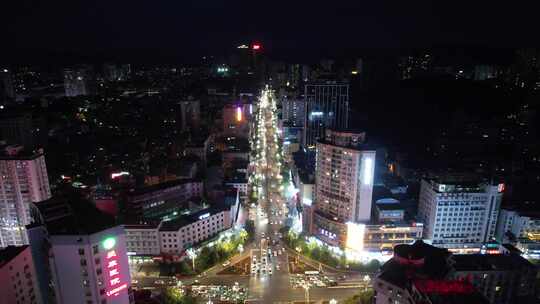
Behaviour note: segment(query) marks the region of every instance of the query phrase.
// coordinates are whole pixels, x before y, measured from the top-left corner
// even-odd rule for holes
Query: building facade
[[[15,303],[24,304],[39,304],[43,303],[40,294],[40,290],[37,281],[35,268],[30,248],[26,245],[21,246],[8,246],[0,251],[0,303],[7,304]]]
[[[506,209],[501,209],[498,219],[496,235],[496,239],[500,242],[514,242],[520,238],[526,238],[533,241],[540,241],[540,215],[536,212],[523,212],[518,210]]]
[[[324,138],[326,129],[344,129],[348,128],[349,110],[349,84],[340,82],[330,81],[318,83],[309,83],[305,85],[305,107],[303,143],[305,147],[314,147],[318,139]]]
[[[305,119],[306,111],[305,102],[304,100],[284,98],[282,101],[282,117],[283,121],[287,121],[291,127],[303,127]]]
[[[424,237],[432,241],[434,245],[449,248],[480,247],[482,243],[486,243],[494,238],[504,187],[481,182],[469,181],[459,177],[442,177],[430,179],[423,179],[421,185],[418,214],[419,218],[425,226]]]
[[[140,224],[134,224],[124,225],[124,229],[126,233],[126,249],[129,255],[144,255],[155,256],[160,255],[161,249],[159,236],[160,236],[159,232],[160,224],[150,223],[144,223]]]
[[[122,226],[117,226],[89,234],[55,234],[50,236],[50,261],[57,303],[62,304],[80,303],[113,304],[128,304],[134,302],[131,287],[131,280],[126,245],[126,236]]]
[[[333,245],[345,244],[346,239],[347,223],[368,222],[371,216],[371,211],[375,157],[375,151],[364,149],[363,144],[365,133],[342,132],[327,130],[325,139],[317,141],[315,193],[315,201],[313,217],[313,234]]]
[[[171,221],[163,222],[159,229],[161,248],[162,253],[170,255],[181,255],[185,250],[214,236],[224,230],[231,228],[233,224],[233,218],[231,214],[231,209],[227,206],[215,207],[202,210],[194,214]]]
[[[0,247],[2,248],[11,245],[17,246],[28,244],[28,239],[25,226],[31,223],[30,208],[30,203],[43,201],[49,199],[51,195],[44,155],[42,150],[34,151],[25,151],[22,146],[8,146],[0,156]]]

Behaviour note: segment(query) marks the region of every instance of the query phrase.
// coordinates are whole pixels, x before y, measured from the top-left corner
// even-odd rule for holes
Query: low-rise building
[[[231,206],[223,205],[209,208],[186,216],[180,217],[174,220],[163,222],[159,228],[161,252],[170,255],[181,255],[187,249],[194,245],[205,241],[222,231],[231,228],[233,223],[231,215]]]
[[[28,304],[38,304],[43,303],[40,294],[40,290],[38,286],[34,264],[32,257],[30,246],[24,245],[22,246],[8,246],[0,251],[0,303],[11,304],[11,303]]]
[[[382,266],[380,272],[373,281],[373,286],[375,293],[376,304],[426,304],[486,304],[490,302],[478,292],[472,284],[466,281],[458,280],[449,277],[452,271],[451,253],[447,250],[429,245],[420,240],[411,245],[397,245],[394,249],[394,256]]]
[[[160,223],[144,222],[145,223],[131,224],[124,225],[124,229],[126,233],[126,249],[129,255],[143,255],[156,256],[160,255],[161,251],[159,236],[159,231]]]
[[[377,252],[384,251],[391,251],[397,244],[410,244],[417,240],[422,239],[423,230],[423,226],[421,223],[402,223],[371,225],[366,225],[364,231],[365,233],[363,242],[364,246],[364,250]]]
[[[470,254],[468,255],[453,255],[454,269],[451,278],[458,280],[469,281],[488,299],[491,304],[530,303],[535,303],[537,268],[526,259],[516,254]]]
[[[143,218],[147,217],[153,213],[153,209],[165,204],[169,204],[178,205],[184,203],[193,198],[199,198],[203,196],[203,184],[201,180],[187,179],[181,179],[158,184],[137,189],[134,189],[128,193],[127,200],[131,211],[137,216]]]

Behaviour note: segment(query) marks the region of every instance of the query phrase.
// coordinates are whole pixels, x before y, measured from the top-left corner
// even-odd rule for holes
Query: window
[[[83,248],[79,248],[78,251],[79,255],[84,255],[85,253],[84,249]]]
[[[99,246],[98,245],[94,245],[93,248],[93,254],[98,254],[99,252]]]

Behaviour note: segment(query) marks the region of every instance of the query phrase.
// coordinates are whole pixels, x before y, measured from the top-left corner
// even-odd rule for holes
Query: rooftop
[[[202,183],[202,181],[195,179],[176,179],[178,180],[168,181],[166,182],[140,188],[134,189],[132,189],[129,193],[130,196],[137,195],[139,195],[161,190],[185,184],[192,183]]]
[[[230,209],[229,204],[224,204],[220,205],[215,205],[205,209],[199,211],[189,215],[179,217],[173,220],[163,222],[161,226],[160,231],[178,231],[180,228],[200,220],[200,217],[206,214],[213,215]]]
[[[454,268],[458,271],[506,271],[513,270],[518,271],[524,268],[532,268],[536,267],[523,257],[513,254],[506,255],[504,254],[489,254],[485,255],[479,254],[472,254],[470,255],[453,255],[453,259],[455,262]]]
[[[31,160],[43,155],[44,153],[42,149],[33,150],[27,149],[22,146],[18,145],[5,145],[0,147],[0,160]]]
[[[27,248],[28,248],[28,245],[25,245],[21,246],[9,246],[1,250],[0,251],[0,268],[4,266],[4,265],[8,263],[22,252]]]

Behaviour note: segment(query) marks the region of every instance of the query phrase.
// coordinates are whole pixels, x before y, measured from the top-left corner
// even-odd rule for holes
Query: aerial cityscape
[[[492,3],[442,4],[401,3],[391,7],[378,3],[315,2],[279,4],[265,9],[262,3],[230,3],[222,1],[178,2],[157,1],[145,3],[97,0],[93,2],[22,1],[6,5],[0,27],[5,42],[0,55],[0,304],[176,304],[199,303],[392,304],[483,304],[540,303],[540,141],[538,113],[540,102],[540,47],[534,39],[540,29],[534,7],[502,7]]]

